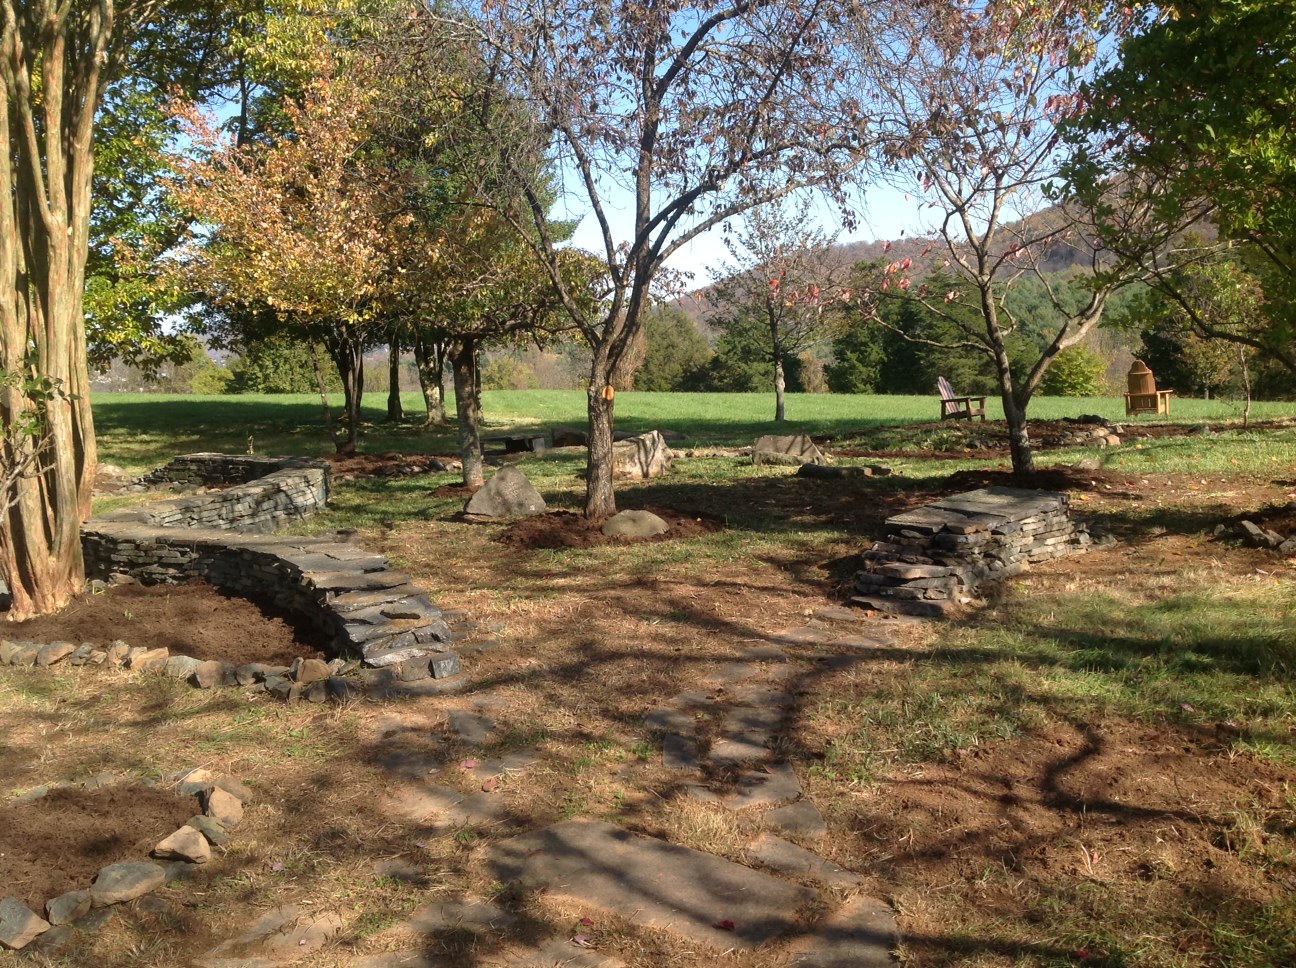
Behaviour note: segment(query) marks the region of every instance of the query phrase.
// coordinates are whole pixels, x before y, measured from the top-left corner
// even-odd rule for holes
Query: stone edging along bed
[[[89,888],[72,891],[46,901],[43,918],[14,896],[0,898],[0,949],[20,950],[36,942],[43,949],[57,949],[79,927],[94,930],[82,920],[92,909],[132,901],[190,873],[194,866],[207,863],[212,857],[212,846],[223,847],[229,843],[229,832],[242,821],[244,804],[251,801],[252,792],[245,784],[229,778],[215,776],[202,769],[193,769],[168,778],[176,783],[180,796],[197,796],[201,810],[177,830],[160,841],[150,854],[157,862],[147,860],[116,862],[101,869]],[[112,776],[94,778],[79,784],[59,784],[35,788],[14,802],[21,803],[35,802],[57,789],[71,786],[91,790],[129,780]]]
[[[147,584],[203,579],[216,587],[260,599],[305,617],[331,640],[336,660],[298,659],[291,668],[254,664],[236,669],[232,664],[170,655],[164,650],[133,649],[119,641],[105,651],[69,643],[28,644],[0,643],[0,664],[47,666],[65,659],[71,664],[158,670],[201,686],[261,684],[285,698],[321,699],[355,693],[357,684],[335,678],[358,664],[345,659],[354,655],[363,665],[384,671],[386,680],[412,681],[453,676],[461,671],[458,657],[448,650],[452,636],[444,615],[405,574],[390,570],[385,556],[369,553],[355,545],[321,537],[280,536],[265,532],[311,516],[326,505],[329,494],[329,464],[311,459],[198,454],[181,457],[139,479],[139,487],[170,482],[221,489],[124,509],[90,519],[81,529],[88,578],[128,576]]]

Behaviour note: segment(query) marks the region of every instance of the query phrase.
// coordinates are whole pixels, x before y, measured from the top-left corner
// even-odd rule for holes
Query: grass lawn
[[[293,902],[339,913],[345,927],[303,966],[347,965],[414,945],[404,920],[429,900],[492,897],[519,917],[514,942],[576,935],[634,968],[792,968],[793,954],[778,943],[754,952],[712,950],[557,897],[509,892],[483,865],[491,844],[516,832],[567,818],[599,819],[748,864],[765,810],[734,813],[688,795],[689,777],[667,769],[646,713],[688,689],[723,695],[736,664],[844,596],[854,564],[889,515],[1002,474],[1003,453],[962,449],[959,428],[931,427],[935,398],[792,396],[787,432],[810,432],[894,470],[893,476],[817,482],[735,457],[679,458],[669,477],[617,488],[620,507],[667,507],[717,519],[724,527],[690,539],[573,549],[520,549],[503,542],[508,525],[466,523],[453,474],[363,478],[338,484],[331,509],[301,530],[358,529],[363,546],[386,555],[445,607],[464,610],[476,623],[460,692],[415,700],[290,707],[236,691],[205,692],[127,673],[89,678],[69,669],[6,669],[0,676],[0,797],[109,770],[156,776],[193,764],[244,778],[259,794],[225,857],[191,883],[167,889],[167,913],[124,912],[100,933],[79,938],[60,965],[185,965],[271,906]],[[843,662],[824,645],[789,646],[756,675],[796,697],[774,743],[828,823],[827,838],[799,842],[863,877],[860,892],[883,898],[899,912],[903,966],[1284,966],[1296,960],[1296,562],[1213,533],[1216,526],[1296,501],[1296,426],[1239,429],[1235,404],[1176,400],[1174,419],[1132,421],[1122,447],[1041,450],[1040,466],[1066,470],[1073,507],[1118,537],[1117,545],[1028,570],[952,623],[886,623],[891,645],[855,651]],[[318,402],[305,398],[152,398],[113,394],[94,400],[103,459],[137,470],[196,449],[275,452],[321,453]],[[538,764],[500,784],[504,821],[445,831],[402,823],[389,810],[392,750],[448,764],[432,781],[479,793],[460,761],[535,748]],[[624,394],[618,397],[619,427],[677,429],[692,446],[736,447],[773,430],[768,395]],[[490,429],[582,423],[580,393],[487,393]],[[519,462],[553,509],[579,508],[581,459],[556,453]],[[421,950],[438,965],[501,965],[509,942],[447,930]],[[383,425],[374,410],[364,449],[453,454],[452,435]],[[1123,421],[1121,401],[1039,399],[1031,411],[1040,420],[1095,413]],[[471,749],[446,728],[449,712],[484,711],[499,727],[483,747]],[[805,919],[825,916],[855,892],[805,879],[824,899]],[[1292,405],[1256,405],[1252,420],[1293,416]],[[416,881],[382,873],[393,858],[416,868]]]

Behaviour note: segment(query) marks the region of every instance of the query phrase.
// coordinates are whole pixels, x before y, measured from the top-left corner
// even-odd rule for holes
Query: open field
[[[879,536],[886,516],[1003,477],[1003,453],[961,448],[957,428],[930,426],[934,398],[793,396],[788,430],[829,436],[857,462],[890,465],[893,476],[816,482],[736,458],[679,458],[669,477],[617,488],[621,508],[672,508],[717,521],[719,529],[685,539],[581,548],[520,548],[506,542],[508,525],[465,522],[454,475],[364,476],[337,484],[332,508],[302,530],[358,529],[360,542],[410,572],[436,602],[469,615],[461,689],[438,696],[320,707],[118,673],[87,678],[70,669],[5,669],[0,675],[0,799],[47,782],[114,771],[155,777],[194,764],[243,778],[258,794],[226,855],[192,881],[166,888],[167,909],[123,912],[50,965],[186,966],[275,904],[300,903],[339,915],[343,928],[301,966],[356,966],[362,957],[417,948],[435,965],[499,966],[516,947],[574,934],[633,968],[792,968],[793,952],[777,943],[752,951],[713,949],[562,898],[509,890],[485,865],[491,846],[522,830],[565,819],[597,819],[752,866],[765,808],[733,812],[691,795],[644,716],[679,693],[703,688],[721,702],[739,668],[795,697],[771,745],[827,821],[827,838],[799,841],[861,878],[856,887],[822,886],[810,874],[789,877],[822,890],[821,907],[796,913],[811,924],[857,893],[883,898],[899,912],[901,965],[1191,967],[1296,965],[1296,562],[1212,532],[1244,515],[1295,524],[1296,429],[1289,421],[1246,431],[1221,426],[1239,414],[1235,404],[1175,401],[1176,431],[1114,448],[1042,450],[1038,461],[1084,515],[1116,536],[1116,545],[1026,571],[955,622],[880,622],[890,644],[850,650],[778,639],[845,595],[856,554]],[[137,470],[196,449],[273,452],[319,453],[327,448],[311,398],[148,398],[120,395],[95,399],[103,459]],[[499,781],[496,820],[440,831],[404,820],[391,802],[403,782],[392,762],[445,763],[433,779],[471,794],[482,789],[460,763],[535,749],[535,765]],[[618,398],[619,427],[677,429],[692,446],[738,446],[772,430],[769,396],[626,394]],[[412,934],[408,918],[424,904],[463,897],[492,899],[518,918],[512,932]],[[580,393],[487,393],[490,429],[583,422]],[[577,510],[583,490],[579,456],[553,453],[519,462],[553,509]],[[364,450],[453,454],[452,435],[383,425],[376,409]],[[1038,400],[1032,416],[1122,415],[1119,400]],[[484,713],[497,727],[475,745],[450,728],[451,714]],[[1257,405],[1252,420],[1292,417],[1293,405]],[[395,877],[396,860],[418,875]]]
[[[153,467],[175,453],[205,449],[243,453],[250,435],[258,453],[317,453],[329,448],[317,395],[252,395],[193,397],[162,395],[107,393],[94,396],[94,408],[103,459],[129,467]],[[669,427],[684,435],[690,443],[732,446],[750,444],[757,435],[774,432],[772,394],[684,394],[628,392],[617,398],[617,428],[632,431]],[[938,401],[932,396],[789,395],[786,432],[844,437],[862,429],[935,420],[939,415]],[[579,391],[486,391],[483,396],[487,433],[536,426],[585,425],[585,395]],[[418,394],[403,394],[408,421],[394,428],[385,422],[385,394],[365,395],[366,436],[362,447],[369,451],[449,453],[455,450],[453,428],[429,433],[419,427],[422,404]],[[1094,414],[1116,421],[1125,419],[1121,398],[1038,398],[1031,404],[1031,418],[1045,420]],[[1237,401],[1174,400],[1172,421],[1226,423],[1241,421],[1242,405]],[[1253,405],[1252,420],[1296,415],[1295,404],[1261,402]],[[1002,419],[1002,405],[992,398],[987,401],[989,419]],[[1136,424],[1166,423],[1166,417],[1141,416]]]

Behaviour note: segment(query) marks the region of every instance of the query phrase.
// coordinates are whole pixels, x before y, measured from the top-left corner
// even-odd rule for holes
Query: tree
[[[713,353],[689,316],[679,306],[672,303],[664,303],[655,306],[645,314],[644,325],[647,346],[644,361],[634,375],[636,388],[644,391],[673,392],[685,390]]]
[[[676,0],[652,4],[565,0],[541,6],[522,0],[504,0],[486,5],[464,4],[458,22],[480,45],[495,87],[531,107],[531,116],[488,128],[498,169],[522,186],[523,205],[506,210],[520,229],[524,221],[564,307],[593,351],[587,390],[590,435],[585,514],[598,520],[616,511],[611,474],[616,374],[639,335],[664,262],[689,241],[741,212],[803,186],[832,180],[857,162],[863,130],[858,102],[840,79],[839,6],[822,0],[799,4],[744,0],[718,4],[692,4]],[[561,275],[560,249],[546,198],[552,183],[539,181],[532,147],[537,137],[560,167],[567,211],[587,212],[597,226],[608,295],[595,305],[585,305]],[[628,193],[628,237],[622,239],[614,212]]]
[[[772,204],[749,210],[743,217],[741,229],[724,240],[734,264],[723,266],[726,276],[715,288],[712,298],[719,310],[710,321],[723,331],[741,326],[744,315],[759,318],[764,330],[764,349],[772,371],[776,422],[786,420],[786,372],[790,361],[828,339],[837,316],[826,310],[836,298],[840,274],[832,269],[829,253],[834,240],[813,225],[808,198],[793,208]]]
[[[1218,228],[1222,243],[1239,247],[1232,259],[1264,294],[1264,327],[1217,329],[1197,312],[1193,293],[1177,287],[1186,278],[1163,259],[1160,248],[1112,217],[1102,226],[1104,243],[1146,266],[1150,283],[1175,303],[1199,336],[1226,340],[1249,346],[1296,373],[1296,23],[1288,0],[1174,0],[1141,8],[1137,25],[1121,42],[1119,59],[1085,88],[1083,109],[1069,127],[1080,153],[1069,174],[1073,196],[1086,200],[1109,181],[1156,185],[1161,205],[1177,213],[1186,212]],[[1197,239],[1198,256],[1207,263],[1218,258],[1219,247]]]
[[[1100,396],[1103,392],[1103,384],[1107,369],[1107,361],[1084,344],[1076,344],[1058,353],[1040,384],[1040,392],[1047,396],[1078,397],[1083,396]]]
[[[897,181],[938,213],[931,245],[945,251],[944,264],[959,281],[948,291],[917,291],[925,306],[957,326],[958,337],[944,345],[976,351],[992,361],[1007,421],[1014,472],[1029,473],[1034,467],[1026,417],[1029,402],[1057,354],[1079,343],[1098,325],[1111,294],[1136,274],[1094,241],[1089,210],[1081,206],[1051,206],[1050,192],[1068,156],[1057,127],[1076,108],[1078,84],[1092,67],[1106,27],[1083,2],[966,4],[955,0],[942,0],[917,7],[896,1],[869,8],[856,36],[864,75],[877,90],[879,125]],[[1031,366],[1014,373],[1011,343],[1023,328],[1006,297],[1018,280],[1033,275],[1058,314]],[[1050,248],[1071,247],[1083,256],[1083,276],[1072,280],[1086,291],[1079,306],[1070,304],[1043,268]],[[1149,199],[1122,196],[1109,186],[1091,200],[1122,211],[1130,222],[1145,220],[1167,235]],[[910,258],[886,266],[865,310],[874,312],[877,302],[911,291]],[[961,303],[966,295],[978,310],[974,322],[946,308]]]
[[[314,373],[314,359],[319,350],[283,334],[247,342],[230,364],[232,380],[228,389],[234,393],[293,394],[317,392],[318,387]],[[326,380],[326,391],[338,393],[342,389],[340,379],[332,373]]]
[[[291,136],[240,146],[224,135],[201,112],[189,111],[189,135],[201,154],[177,159],[179,200],[205,230],[183,249],[173,263],[178,271],[217,304],[231,307],[245,319],[266,320],[303,340],[324,345],[343,382],[347,434],[336,442],[339,451],[354,450],[359,437],[364,348],[382,329],[381,302],[398,279],[392,256],[414,221],[409,211],[391,202],[399,187],[387,166],[367,151],[376,93],[349,70],[347,77],[331,76],[335,65],[324,51],[319,75],[300,104],[290,101],[282,106]]]
[[[30,472],[1,481],[0,574],[12,593],[10,621],[57,610],[82,588],[84,572],[79,529],[89,510],[98,456],[89,399],[88,349],[83,303],[90,241],[96,119],[109,83],[164,49],[172,53],[208,48],[194,24],[197,5],[159,0],[0,0],[0,320],[0,372],[23,376],[0,387],[0,426],[23,426],[39,414],[49,440]],[[0,465],[13,465],[12,440],[6,439]],[[40,387],[57,387],[60,393],[47,401],[38,395]],[[166,31],[156,30],[164,9],[170,18]],[[189,75],[177,70],[175,80],[182,85]]]

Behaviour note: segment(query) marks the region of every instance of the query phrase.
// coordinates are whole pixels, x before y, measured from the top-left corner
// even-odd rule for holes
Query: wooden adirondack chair
[[[986,419],[985,396],[957,396],[948,380],[941,375],[938,379],[938,387],[941,397],[941,420],[950,419],[965,419],[970,420],[978,415],[983,423]],[[977,405],[972,406],[975,400]]]

